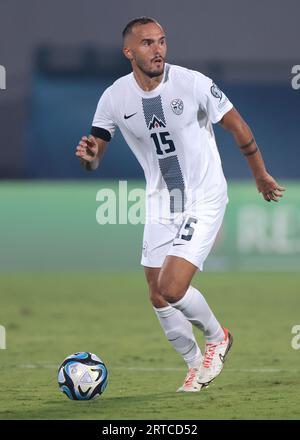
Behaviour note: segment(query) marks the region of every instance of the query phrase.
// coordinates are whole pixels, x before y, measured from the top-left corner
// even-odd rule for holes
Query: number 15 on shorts
[[[177,233],[175,238],[173,242],[173,246],[185,244],[187,242],[191,241],[192,238],[194,233],[194,227],[198,220],[199,219],[197,219],[193,217],[185,217],[180,225]]]

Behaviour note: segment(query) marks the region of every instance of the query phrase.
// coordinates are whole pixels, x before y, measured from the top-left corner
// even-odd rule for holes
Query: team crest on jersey
[[[175,98],[177,99],[173,99],[170,104],[173,111],[176,115],[179,115],[183,113],[184,106],[183,101],[179,98]]]
[[[222,99],[222,92],[216,84],[213,84],[210,89],[213,96],[221,101]]]
[[[150,121],[148,126],[149,130],[154,129],[152,128],[166,127],[165,123],[155,115],[153,115],[151,120]]]

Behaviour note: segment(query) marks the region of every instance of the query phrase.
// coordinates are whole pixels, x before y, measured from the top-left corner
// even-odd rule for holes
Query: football
[[[60,390],[71,400],[91,400],[101,395],[104,391],[107,385],[108,379],[108,372],[106,367],[102,360],[93,353],[85,352],[79,352],[71,355],[66,358],[59,367],[58,372],[58,382]]]

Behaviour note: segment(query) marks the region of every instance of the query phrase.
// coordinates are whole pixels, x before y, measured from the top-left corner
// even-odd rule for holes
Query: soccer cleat
[[[225,336],[224,340],[220,342],[210,342],[206,343],[205,352],[202,364],[199,370],[197,380],[199,384],[203,387],[207,387],[209,383],[213,381],[222,371],[227,354],[230,349],[233,342],[233,339],[227,328],[223,328]]]
[[[183,385],[179,388],[178,388],[177,392],[197,392],[201,390],[203,384],[199,384],[197,380],[198,375],[199,371],[199,368],[189,368],[188,372],[185,378]]]

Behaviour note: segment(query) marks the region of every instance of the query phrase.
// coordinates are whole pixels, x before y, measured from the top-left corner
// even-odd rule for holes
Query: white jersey
[[[148,92],[141,89],[137,83],[132,73],[120,78],[105,90],[99,101],[92,125],[92,134],[109,141],[118,126],[127,143],[142,167],[146,178],[146,213],[147,221],[162,221],[176,217],[177,213],[186,212],[196,215],[204,204],[227,198],[227,188],[215,139],[212,123],[216,123],[233,107],[231,103],[210,78],[198,72],[166,63],[162,82],[153,90]],[[163,210],[161,205],[163,199]]]

